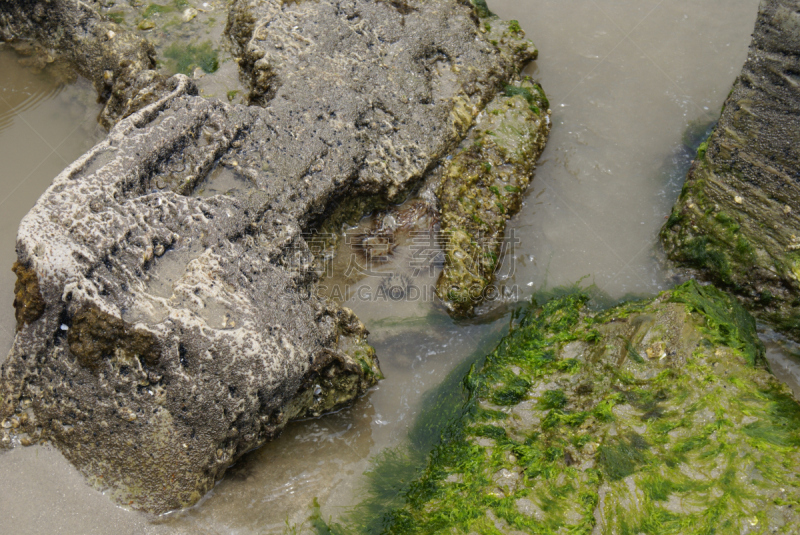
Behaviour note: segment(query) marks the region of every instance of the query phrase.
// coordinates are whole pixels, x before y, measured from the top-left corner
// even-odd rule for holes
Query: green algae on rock
[[[480,366],[474,366],[464,381],[469,398],[461,415],[444,433],[421,476],[407,486],[401,504],[382,511],[369,533],[537,533],[671,534],[686,533],[796,533],[800,527],[800,480],[795,469],[800,461],[800,407],[787,389],[765,369],[763,348],[756,337],[754,319],[730,296],[714,288],[691,281],[650,301],[625,304],[594,315],[583,310],[588,297],[578,291],[529,309],[521,321]]]
[[[171,70],[174,72],[189,75],[193,73],[195,69],[199,67],[206,73],[214,73],[219,67],[219,60],[218,53],[212,46],[211,41],[206,41],[196,45],[192,44],[174,43],[167,47],[163,55],[170,60]]]
[[[661,233],[661,239],[670,258],[690,268],[701,277],[735,293],[756,316],[770,322],[794,338],[800,337],[800,196],[797,189],[800,170],[800,98],[797,73],[800,69],[800,34],[796,2],[781,0],[762,1],[748,58],[726,102],[718,125],[708,140],[700,146],[680,197]]]
[[[445,266],[437,285],[437,293],[454,313],[467,316],[481,300],[487,287],[493,280],[502,250],[506,221],[520,209],[522,196],[530,183],[536,163],[544,148],[550,128],[549,105],[541,86],[527,79],[508,85],[478,116],[469,134],[445,169],[437,193],[440,207]]]

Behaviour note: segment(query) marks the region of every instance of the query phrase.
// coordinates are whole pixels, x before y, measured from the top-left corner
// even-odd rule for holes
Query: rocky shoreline
[[[249,107],[198,97],[194,81],[180,74],[167,79],[154,70],[150,47],[85,6],[69,2],[0,4],[5,40],[36,39],[43,51],[67,48],[78,71],[95,81],[100,97],[108,99],[103,119],[114,126],[104,140],[58,176],[20,226],[17,244],[17,336],[0,378],[2,443],[50,441],[95,484],[108,490],[120,504],[158,513],[194,504],[239,456],[278,435],[288,421],[340,408],[364,393],[382,375],[363,324],[348,310],[316,296],[314,262],[306,234],[327,223],[340,206],[366,199],[359,205],[366,214],[372,202],[398,202],[423,183],[436,185],[442,161],[454,152],[487,107],[499,130],[508,122],[530,128],[522,147],[484,142],[493,166],[516,165],[521,157],[529,174],[550,129],[543,93],[518,78],[520,69],[537,54],[518,27],[491,16],[481,19],[471,5],[453,0],[400,3],[364,1],[287,4],[266,0],[233,4],[227,26],[249,91]],[[494,224],[501,231],[530,177],[505,192],[510,208],[495,204],[479,208],[500,213]],[[451,178],[436,189],[442,195],[459,186]],[[479,186],[493,196],[491,179]],[[213,188],[226,194],[206,196]]]
[[[762,2],[747,60],[725,104],[718,124],[708,140],[701,145],[679,199],[661,233],[661,239],[669,258],[688,268],[693,275],[735,293],[755,316],[773,325],[793,339],[800,338],[800,207],[797,182],[800,177],[800,102],[797,85],[800,68],[800,34],[797,30],[797,4],[789,1]]]
[[[795,533],[800,526],[800,517],[795,510],[800,494],[795,468],[800,460],[800,407],[788,389],[767,370],[754,319],[727,293],[690,281],[651,300],[621,305],[596,314],[585,309],[589,296],[576,287],[540,305],[533,303],[492,353],[473,367],[463,380],[464,406],[454,408],[449,398],[422,417],[436,420],[441,413],[457,415],[441,432],[442,440],[432,451],[419,476],[410,482],[393,480],[408,460],[400,453],[380,458],[371,471],[373,478],[388,474],[385,480],[377,480],[366,502],[351,515],[352,523],[327,525],[331,533],[709,533]],[[380,490],[397,486],[406,490],[387,505]]]
[[[386,237],[425,216],[439,234],[444,260],[436,291],[441,305],[457,318],[470,317],[493,281],[508,220],[519,208],[551,129],[549,103],[541,85],[519,73],[539,53],[515,21],[501,21],[479,0],[321,0],[317,2],[234,0],[224,28],[245,92],[228,100],[202,98],[194,78],[160,72],[153,44],[143,37],[157,12],[182,14],[180,2],[141,11],[138,32],[113,21],[97,1],[0,1],[0,39],[34,48],[44,64],[59,56],[92,82],[106,105],[100,118],[109,136],[61,173],[22,222],[17,239],[16,339],[0,373],[0,447],[51,442],[93,483],[125,506],[158,514],[189,506],[201,499],[240,456],[274,438],[294,419],[317,416],[350,405],[383,377],[365,326],[352,311],[318,295],[319,259],[311,241],[321,229],[336,234],[344,223],[415,197],[407,212],[390,211],[362,239],[361,248],[383,250]],[[694,279],[651,299],[589,313],[586,293],[576,289],[526,308],[498,347],[464,377],[464,405],[431,408],[453,416],[413,479],[402,481],[388,506],[366,503],[352,526],[313,521],[326,532],[483,533],[797,532],[799,518],[800,406],[769,371],[753,316],[800,340],[800,204],[798,200],[800,19],[795,1],[765,0],[761,5],[749,56],[709,140],[701,145],[678,202],[660,234],[665,252]]]

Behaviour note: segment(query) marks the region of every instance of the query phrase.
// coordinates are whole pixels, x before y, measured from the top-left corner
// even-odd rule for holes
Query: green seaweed
[[[523,377],[515,377],[502,387],[495,391],[492,395],[492,402],[498,405],[516,405],[526,397],[531,384],[528,380]]]
[[[520,316],[513,319],[510,332],[484,360],[473,361],[457,395],[444,398],[432,410],[448,415],[446,427],[434,415],[435,431],[423,437],[433,448],[429,455],[392,452],[383,454],[370,475],[382,474],[371,492],[381,496],[382,507],[358,507],[341,526],[344,532],[405,534],[410,533],[590,533],[601,516],[609,533],[726,533],[739,521],[768,523],[764,511],[779,503],[798,503],[800,483],[784,467],[800,461],[800,405],[759,366],[764,355],[751,318],[729,294],[690,281],[654,301],[627,303],[593,315],[586,315],[588,292],[573,288],[550,293],[548,301],[536,300]],[[539,390],[533,407],[524,409],[542,415],[541,424],[529,427],[515,415],[535,387],[552,382],[574,386]],[[647,332],[679,353],[664,360],[645,358],[640,341]],[[592,365],[579,358],[562,358],[562,349],[572,343],[587,344]],[[675,495],[691,501],[693,508],[677,514],[666,507]],[[753,466],[763,480],[755,483],[741,477],[744,466]],[[521,511],[518,500],[527,500],[540,511],[535,516]],[[618,339],[626,340],[623,350],[632,357],[619,367]],[[634,324],[644,331],[633,339],[625,329]],[[575,468],[588,458],[595,460],[595,468]],[[631,484],[639,489],[635,503],[630,501]],[[777,501],[769,497],[779,490],[787,493]],[[705,474],[701,479],[690,475],[695,467]],[[792,534],[796,521],[779,532]],[[599,486],[606,487],[604,502],[600,501]],[[739,424],[744,416],[755,420]],[[674,357],[681,367],[669,364]],[[708,476],[718,465],[717,476]]]
[[[146,7],[142,13],[142,18],[147,19],[155,15],[173,13],[189,6],[188,0],[173,0],[170,4],[164,5],[155,3],[151,3]]]
[[[192,44],[172,43],[164,52],[164,56],[169,59],[168,65],[173,72],[190,75],[198,67],[207,73],[214,73],[219,67],[219,59],[218,52],[209,40],[199,44]]]
[[[765,351],[757,336],[755,320],[732,296],[712,286],[704,286],[693,282],[692,284],[684,284],[672,292],[670,299],[674,302],[683,303],[704,316],[706,323],[701,329],[707,334],[712,343],[726,346],[740,351],[751,366],[766,366]]]
[[[598,462],[602,469],[609,479],[613,481],[622,479],[634,473],[638,467],[645,463],[647,459],[645,452],[649,447],[645,440],[637,435],[632,436],[609,442],[601,446],[598,451]]]
[[[109,17],[107,18],[117,24],[121,24],[124,22],[125,18],[125,13],[123,12],[110,12],[105,16]]]
[[[708,148],[708,141],[705,141],[698,146],[696,154],[696,159],[700,160],[704,159]]]
[[[494,12],[493,14],[488,7],[486,0],[470,0],[474,8],[476,15],[480,18],[486,18],[494,16]]]

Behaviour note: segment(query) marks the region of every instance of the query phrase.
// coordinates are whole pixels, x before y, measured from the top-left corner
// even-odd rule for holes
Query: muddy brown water
[[[281,533],[297,523],[301,532],[314,497],[320,501],[324,518],[335,517],[360,497],[369,460],[389,447],[402,445],[421,407],[423,396],[469,355],[485,351],[504,333],[510,319],[506,302],[528,298],[538,288],[576,282],[584,276],[614,300],[629,296],[651,296],[671,285],[670,275],[662,270],[657,253],[657,233],[678,194],[695,146],[716,117],[746,54],[759,0],[495,0],[489,5],[501,18],[517,19],[540,50],[540,59],[527,72],[542,82],[551,100],[553,131],[521,213],[512,220],[510,235],[516,243],[506,254],[497,300],[484,307],[487,320],[457,324],[424,295],[394,300],[384,290],[411,282],[423,290],[435,282],[437,264],[412,271],[413,238],[398,244],[391,261],[365,273],[356,270],[344,275],[347,267],[362,260],[343,239],[335,275],[326,281],[328,293],[354,309],[371,331],[386,379],[349,409],[325,417],[291,424],[280,438],[243,458],[197,507],[157,518],[119,508],[92,487],[53,449],[45,447],[18,448],[0,455],[0,532],[9,533]],[[13,285],[14,236],[19,222],[53,178],[69,163],[104,136],[94,120],[100,108],[87,81],[64,84],[49,72],[35,73],[12,52],[0,48],[0,267],[0,352],[0,362],[10,347],[14,330]],[[796,346],[764,329],[773,370],[799,393],[800,359]]]

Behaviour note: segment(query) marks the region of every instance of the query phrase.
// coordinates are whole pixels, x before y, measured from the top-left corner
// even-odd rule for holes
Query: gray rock
[[[796,0],[769,0],[761,3],[748,58],[726,102],[718,125],[707,142],[701,145],[681,195],[660,235],[669,257],[688,267],[697,275],[735,293],[756,316],[769,321],[794,338],[800,337],[800,152],[800,6]]]
[[[180,75],[162,82],[134,112],[116,124],[106,139],[61,173],[20,225],[17,244],[17,335],[0,377],[0,419],[11,423],[0,431],[0,442],[51,440],[84,474],[123,504],[157,513],[194,504],[239,456],[276,436],[291,418],[320,414],[352,402],[381,376],[363,325],[350,311],[319,299],[314,292],[317,277],[307,235],[346,203],[388,202],[403,197],[461,141],[476,115],[536,52],[519,34],[489,41],[469,5],[453,0],[419,2],[331,1],[288,3],[265,1],[235,3],[229,22],[255,106],[237,106],[199,98],[190,80]]]
[[[160,172],[179,167],[198,176],[207,173],[241,130],[249,114],[189,95],[190,83],[185,77],[177,77],[175,89],[161,100],[120,122],[103,141],[62,173],[25,218],[19,230],[17,270],[21,280],[34,275],[35,283],[17,284],[19,330],[2,374],[3,416],[22,411],[30,399],[27,424],[21,428],[27,441],[50,440],[93,481],[109,488],[120,502],[157,512],[189,505],[199,499],[238,456],[276,436],[290,419],[339,408],[365,392],[380,375],[372,349],[365,343],[366,330],[350,311],[320,302],[311,291],[312,273],[295,263],[292,254],[305,252],[299,227],[288,221],[267,234],[255,228],[260,191],[241,197],[221,195],[205,198],[158,189]],[[190,180],[181,179],[176,188],[188,192]]]

